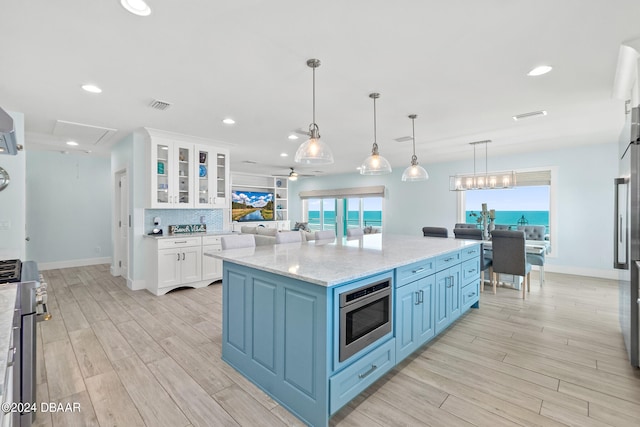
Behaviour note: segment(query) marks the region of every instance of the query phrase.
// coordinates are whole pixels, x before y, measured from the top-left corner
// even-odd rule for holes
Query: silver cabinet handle
[[[448,262],[453,260],[454,258],[452,257],[450,257],[443,260],[446,262]]]
[[[370,369],[364,373],[358,375],[359,380],[360,379],[363,379],[370,375],[372,373],[378,368],[377,365],[373,364],[372,364]]]
[[[185,253],[182,253],[182,259],[184,262],[185,258]]]
[[[174,242],[174,244],[185,244],[188,242],[186,241],[178,241]]]
[[[472,270],[468,270],[468,273],[472,273],[476,271],[475,269],[470,269]]]
[[[415,305],[419,305],[420,303],[420,299],[419,294],[416,290],[415,294],[416,298]]]
[[[414,274],[424,271],[424,268],[422,267],[419,268],[415,270],[412,270],[413,275]]]
[[[422,290],[420,290],[419,293],[420,298],[419,299],[420,303],[423,303],[424,301],[424,291]]]
[[[473,292],[467,295],[469,296],[466,297],[471,297],[475,295],[475,292]]]
[[[181,254],[177,253],[177,261],[180,261],[180,255]]]

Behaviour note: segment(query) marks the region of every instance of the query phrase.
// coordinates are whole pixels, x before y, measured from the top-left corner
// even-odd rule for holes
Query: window
[[[301,191],[300,196],[303,201],[303,215],[312,230],[340,230],[346,235],[346,228],[362,228],[372,226],[376,232],[381,231],[382,226],[384,190],[384,186],[374,186],[370,187],[364,187],[341,189]]]
[[[550,242],[555,232],[553,225],[554,223],[553,192],[551,170],[516,172],[516,187],[509,189],[477,190],[467,190],[461,198],[462,208],[460,213],[462,222],[471,223],[478,223],[483,202],[487,204],[487,209],[495,211],[495,225],[506,225],[515,230],[520,225],[544,225]]]

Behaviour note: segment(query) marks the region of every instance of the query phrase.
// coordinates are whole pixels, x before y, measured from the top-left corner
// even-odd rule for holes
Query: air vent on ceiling
[[[150,104],[149,106],[152,108],[159,110],[165,110],[172,106],[171,105],[171,104],[167,102],[158,100],[153,100]]]
[[[242,161],[242,163],[247,164],[257,164],[257,162],[255,161],[249,160],[246,160]]]
[[[541,111],[537,111],[525,113],[513,116],[512,116],[515,121],[538,116],[546,116],[547,112],[544,110],[539,110]]]
[[[396,142],[405,142],[412,141],[412,136],[402,136],[404,137],[401,137],[394,139]]]

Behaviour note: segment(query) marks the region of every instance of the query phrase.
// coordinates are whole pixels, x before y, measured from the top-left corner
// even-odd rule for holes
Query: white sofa
[[[242,234],[253,234],[255,238],[256,246],[274,245],[276,242],[275,236],[278,230],[274,228],[270,228],[262,226],[241,226],[241,230],[240,230]],[[300,230],[303,240],[304,241],[315,240],[314,233]]]

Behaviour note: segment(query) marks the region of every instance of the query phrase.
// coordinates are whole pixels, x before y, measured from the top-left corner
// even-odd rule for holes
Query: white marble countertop
[[[17,288],[15,284],[5,284],[0,286],[0,396],[2,395],[4,388],[5,374],[7,367],[8,355],[11,338],[13,323],[14,312],[16,301]]]
[[[169,239],[173,238],[196,237],[201,237],[222,235],[235,234],[231,231],[206,231],[208,232],[188,233],[174,234],[172,235],[168,234],[158,235],[154,235],[144,234],[142,237],[152,239]]]
[[[261,246],[247,249],[234,249],[213,253],[205,253],[205,255],[242,265],[328,287],[389,270],[469,246],[480,244],[480,241],[385,234],[370,234],[360,238],[342,239],[326,241],[321,240],[297,243]]]

